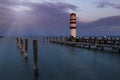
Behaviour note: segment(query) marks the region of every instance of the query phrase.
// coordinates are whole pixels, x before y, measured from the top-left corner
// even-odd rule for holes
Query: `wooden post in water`
[[[24,43],[22,38],[22,47],[21,51],[23,54],[24,50],[23,47]]]
[[[116,38],[114,38],[114,45],[116,45]]]
[[[120,46],[120,37],[118,42],[119,48]]]
[[[33,40],[33,46],[34,58],[34,74],[37,75],[38,75],[38,49],[37,40]]]
[[[49,38],[48,41],[49,42],[51,43],[52,37],[51,36],[47,37]]]
[[[20,40],[19,47],[21,51],[22,45],[21,44],[22,40],[20,37]]]
[[[102,39],[102,44],[104,44],[104,37],[102,37],[102,38],[101,41]]]
[[[95,36],[94,41],[94,46],[96,50],[98,44],[98,40]]]
[[[22,54],[24,52],[23,48],[23,44],[24,44],[22,39],[20,39],[20,50]]]
[[[56,43],[58,43],[58,36],[56,36]]]
[[[68,37],[66,36],[64,41],[68,41]]]
[[[111,37],[110,42],[112,48],[113,42],[113,38]]]
[[[114,41],[112,37],[111,38],[111,47],[113,51],[113,49]]]
[[[120,53],[120,48],[118,52]]]
[[[51,42],[55,43],[55,37],[53,35],[53,41]]]
[[[104,50],[104,47],[102,45],[101,50]]]
[[[48,37],[48,42],[52,41],[51,40],[51,37]]]
[[[24,55],[26,60],[28,59],[28,39],[25,39],[25,51]]]
[[[119,50],[119,54],[120,52],[120,37],[118,42]]]
[[[108,39],[107,36],[105,36],[103,38],[104,40],[104,44],[107,44],[108,43]]]
[[[81,42],[81,37],[79,37],[79,42]]]
[[[104,50],[104,37],[102,37],[101,42],[102,40],[101,49],[102,50]]]
[[[52,42],[53,38],[51,35],[50,40],[50,44]]]
[[[54,38],[52,35],[51,40],[52,43],[54,39]]]
[[[71,36],[70,39],[71,37],[71,42],[74,43],[75,41],[75,37]]]
[[[53,37],[51,36],[50,38],[50,42],[52,42],[53,41]]]
[[[56,43],[56,36],[54,36],[54,43]]]
[[[60,36],[60,44],[63,44],[63,38],[64,37]]]
[[[88,46],[89,50],[91,47],[92,37],[89,37],[88,43],[89,41],[89,48]]]
[[[45,36],[45,42],[48,42],[48,38],[49,37]]]
[[[81,37],[79,37],[79,47],[81,47],[81,41],[82,41]]]
[[[19,38],[16,38],[16,44],[18,48],[19,45]]]
[[[83,36],[82,39],[82,43],[81,47],[84,48],[84,46],[85,40]]]

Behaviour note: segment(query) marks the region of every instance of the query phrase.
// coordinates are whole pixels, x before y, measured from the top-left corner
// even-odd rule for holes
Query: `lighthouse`
[[[75,13],[71,13],[70,16],[70,37],[72,37],[76,38],[76,14]]]

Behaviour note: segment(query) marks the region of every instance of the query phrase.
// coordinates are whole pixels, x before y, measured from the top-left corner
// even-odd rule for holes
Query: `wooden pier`
[[[95,37],[86,37],[88,38],[82,37],[76,37],[78,38],[70,37],[66,37],[68,36],[64,37],[63,36],[55,37],[56,36],[51,37],[45,36],[47,37],[43,37],[43,41],[57,44],[65,45],[77,47],[83,48],[94,49],[98,49],[105,50],[105,48],[108,48],[112,51],[116,51],[120,53],[120,37],[115,38],[111,37],[103,37],[99,38]]]
[[[28,47],[29,47],[28,39],[26,38],[24,39],[23,38],[16,38],[16,45],[17,45],[17,47],[19,47],[20,48],[20,51],[24,55],[26,62],[28,62]],[[33,58],[34,58],[34,75],[37,76],[39,75],[39,71],[38,71],[38,41],[37,40],[33,40],[33,54],[34,55]],[[25,43],[25,44],[24,43]],[[23,44],[24,44],[24,45]]]

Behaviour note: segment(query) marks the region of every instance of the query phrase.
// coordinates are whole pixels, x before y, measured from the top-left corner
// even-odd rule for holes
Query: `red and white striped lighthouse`
[[[70,36],[75,38],[76,36],[76,14],[75,13],[71,13],[70,16]]]

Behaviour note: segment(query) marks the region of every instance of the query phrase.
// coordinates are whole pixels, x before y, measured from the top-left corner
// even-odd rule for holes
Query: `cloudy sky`
[[[78,36],[101,35],[120,35],[120,0],[0,0],[0,35],[13,36],[17,36],[21,35],[26,36],[30,36],[37,35],[35,36],[44,35],[69,35],[69,14],[73,12],[77,14],[77,34]]]

